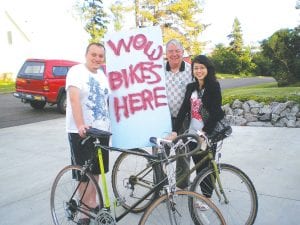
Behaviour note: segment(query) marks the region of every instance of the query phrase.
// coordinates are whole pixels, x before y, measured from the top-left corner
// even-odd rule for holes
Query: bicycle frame
[[[209,149],[207,150],[195,153],[196,154],[204,157],[190,169],[188,173],[184,174],[183,174],[179,177],[177,177],[176,182],[177,185],[184,181],[184,180],[201,166],[207,161],[211,161],[210,162],[212,165],[214,172],[215,177],[211,177],[212,180],[216,180],[219,186],[220,194],[216,187],[215,182],[212,182],[213,186],[220,201],[221,197],[221,193],[223,195],[226,203],[228,202],[228,200],[224,191],[223,188],[218,171],[219,170],[216,162],[214,159],[213,155],[212,150]],[[173,156],[171,160],[169,161],[173,162],[179,158],[184,157],[186,157],[186,154],[178,154],[180,155]]]
[[[108,189],[106,176],[104,170],[104,165],[102,151],[102,147],[98,138],[97,137],[95,143],[94,141],[95,146],[97,149],[97,153],[99,161],[99,165],[101,174],[102,185],[103,189],[104,202],[104,206],[106,210],[110,210],[111,206]],[[129,213],[137,206],[142,202],[148,197],[155,192],[162,190],[165,184],[167,177],[162,180],[146,193],[141,199],[134,204],[130,208],[126,210],[121,214],[117,216],[118,215],[115,215],[115,219],[117,223],[119,221]],[[157,164],[163,162],[162,157],[163,157],[161,152],[157,155],[153,155],[145,154],[132,150],[128,150],[111,147],[106,147],[108,148],[104,150],[109,150],[121,152],[124,152],[136,155],[143,156],[149,159],[157,161]]]

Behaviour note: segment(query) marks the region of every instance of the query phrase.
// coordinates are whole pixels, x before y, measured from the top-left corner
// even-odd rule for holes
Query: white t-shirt
[[[66,117],[66,129],[68,133],[79,133],[75,123],[72,112],[68,90],[71,85],[80,89],[80,100],[85,124],[90,126],[96,128],[107,131],[111,130],[110,129],[110,124],[108,103],[108,99],[110,92],[108,81],[105,75],[101,69],[95,74],[89,71],[84,64],[79,64],[72,67],[69,71],[67,75],[66,82],[67,100]]]

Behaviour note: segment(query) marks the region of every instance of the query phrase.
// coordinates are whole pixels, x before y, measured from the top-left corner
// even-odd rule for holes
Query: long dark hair
[[[206,66],[208,73],[204,80],[204,87],[210,86],[209,85],[210,83],[215,82],[217,81],[216,77],[215,68],[211,60],[209,60],[209,58],[204,55],[197,55],[192,61],[192,66],[191,64],[192,69],[192,73],[193,79],[194,79],[198,82],[197,78],[194,75],[194,73],[193,68],[195,63],[202,64]]]

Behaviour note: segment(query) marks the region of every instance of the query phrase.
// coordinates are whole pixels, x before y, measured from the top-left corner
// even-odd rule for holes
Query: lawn
[[[241,101],[246,101],[250,99],[260,102],[270,103],[271,102],[278,102],[295,101],[300,104],[300,86],[296,87],[277,87],[277,83],[266,83],[268,84],[263,84],[251,86],[243,87],[228,89],[224,90],[222,94],[223,96],[223,104],[232,103],[235,99],[239,99]]]
[[[15,82],[8,82],[0,81],[0,93],[9,93],[14,91],[15,89]]]

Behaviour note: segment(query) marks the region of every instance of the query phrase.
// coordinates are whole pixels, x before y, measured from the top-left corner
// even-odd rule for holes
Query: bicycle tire
[[[145,195],[149,190],[154,188],[154,184],[156,180],[156,176],[152,168],[151,163],[146,157],[132,154],[128,153],[123,153],[118,156],[115,162],[112,171],[112,186],[113,192],[115,196],[119,201],[120,205],[126,209],[129,209],[135,203]],[[160,191],[156,191],[147,198],[136,207],[132,209],[132,212],[137,213],[144,211],[154,200],[158,195]],[[142,149],[135,149],[144,154],[149,154],[148,152]],[[136,181],[142,182],[149,187],[145,187],[138,184]]]
[[[58,174],[55,179],[51,188],[50,205],[51,213],[53,221],[55,225],[73,225],[78,223],[78,220],[84,215],[79,211],[82,210],[90,216],[92,212],[95,215],[97,213],[93,207],[86,204],[81,201],[75,191],[78,186],[78,181],[72,178],[75,172],[83,174],[83,167],[70,165],[63,168]],[[87,184],[91,184],[93,186],[90,186],[96,193],[98,208],[103,208],[103,200],[101,192],[99,187],[93,175],[87,173],[80,178],[85,178],[88,182],[81,183],[82,191],[84,197]]]
[[[225,218],[226,224],[231,225],[235,224],[244,225],[253,225],[257,215],[258,207],[258,200],[256,191],[254,185],[250,179],[243,171],[236,167],[228,164],[218,164],[220,178],[222,187],[229,202],[224,202],[224,197],[221,193],[221,199],[218,198],[216,190],[220,193],[220,188],[218,184],[215,180],[214,171],[212,168],[206,168],[199,173],[195,178],[190,189],[190,190],[204,195],[208,197],[211,195],[211,199],[214,203],[221,211]],[[215,188],[212,188],[214,184],[215,184]],[[201,183],[202,187],[199,187]]]
[[[203,196],[197,193],[189,191],[181,190],[182,191],[177,191],[172,195],[163,195],[153,202],[149,207],[144,213],[139,222],[139,225],[167,225],[171,224],[182,225],[204,225],[208,224],[221,225],[226,225],[225,221],[221,213],[217,207],[209,200]],[[207,208],[206,210],[200,210],[195,206],[198,204],[206,204]]]

